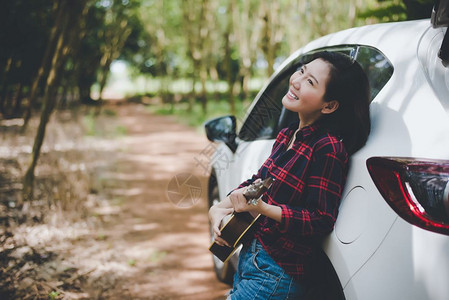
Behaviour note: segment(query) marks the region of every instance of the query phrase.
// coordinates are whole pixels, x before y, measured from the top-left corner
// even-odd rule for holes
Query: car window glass
[[[275,132],[280,115],[283,107],[281,101],[288,88],[290,75],[297,69],[291,63],[288,68],[275,77],[260,96],[256,104],[251,111],[241,129],[239,133],[239,138],[243,140],[270,139],[277,133]]]
[[[263,92],[259,94],[256,98],[249,114],[242,126],[239,132],[239,139],[249,141],[261,139],[271,139],[275,138],[279,130],[298,119],[297,114],[286,112],[282,105],[281,101],[288,89],[289,79],[292,73],[296,71],[299,67],[310,60],[314,53],[325,50],[342,52],[352,57],[361,64],[367,75],[371,86],[371,100],[375,97],[391,77],[393,73],[393,67],[387,58],[378,50],[372,47],[355,45],[344,45],[338,46],[323,48],[304,54],[294,59],[281,70],[272,80],[267,86]]]
[[[373,100],[388,81],[391,77],[393,73],[393,67],[389,60],[380,52],[376,49],[371,47],[357,47],[359,48],[358,52],[356,56],[356,60],[362,67],[367,75],[370,84],[371,90],[371,100]]]

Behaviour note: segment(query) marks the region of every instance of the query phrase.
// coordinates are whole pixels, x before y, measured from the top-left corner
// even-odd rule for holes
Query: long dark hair
[[[317,59],[321,59],[328,63],[331,67],[324,97],[325,103],[334,100],[339,101],[339,107],[335,112],[321,117],[319,122],[323,124],[325,129],[341,137],[346,148],[349,154],[352,154],[360,149],[367,141],[370,130],[370,115],[369,111],[370,97],[370,86],[366,75],[360,64],[345,54],[334,52],[323,51],[314,54],[312,60]]]

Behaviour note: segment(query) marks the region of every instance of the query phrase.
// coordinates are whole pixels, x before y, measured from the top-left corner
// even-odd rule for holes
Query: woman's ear
[[[335,100],[331,100],[333,101],[326,102],[323,107],[321,111],[321,113],[325,114],[329,114],[332,113],[337,110],[339,106],[339,102]]]

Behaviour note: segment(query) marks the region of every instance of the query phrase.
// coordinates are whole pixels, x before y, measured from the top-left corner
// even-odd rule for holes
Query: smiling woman
[[[283,299],[287,298],[304,299],[320,284],[324,275],[316,271],[324,259],[316,240],[331,232],[335,223],[348,169],[349,155],[356,151],[366,142],[370,127],[369,109],[370,93],[368,79],[360,65],[349,57],[341,53],[317,52],[313,58],[290,77],[288,91],[284,91],[282,102],[284,108],[298,114],[299,122],[292,124],[280,131],[270,154],[257,173],[234,189],[224,200],[210,208],[209,214],[214,234],[215,243],[224,247],[228,244],[221,236],[220,225],[223,218],[231,212],[248,212],[254,215],[259,215],[253,232],[244,243],[240,253],[238,267],[235,274],[233,287],[228,299],[246,299],[250,296],[259,299]],[[275,181],[256,204],[248,205],[245,195],[248,187],[253,183],[270,177]],[[348,89],[348,83],[355,85]],[[351,118],[351,124],[344,119]],[[357,129],[348,126],[356,125]]]
[[[282,103],[285,108],[291,111],[298,113],[301,127],[307,126],[313,124],[321,115],[321,113],[332,113],[338,106],[338,102],[333,101],[329,103],[325,102],[323,98],[325,93],[330,67],[324,60],[318,59],[303,66],[290,77],[290,87],[287,93],[282,99]]]

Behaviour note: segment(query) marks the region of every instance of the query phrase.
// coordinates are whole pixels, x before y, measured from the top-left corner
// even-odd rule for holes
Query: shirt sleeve
[[[306,184],[305,195],[304,207],[292,207],[284,204],[280,205],[282,212],[282,222],[278,224],[280,232],[303,236],[316,236],[325,235],[331,232],[335,223],[342,192],[346,177],[346,169],[347,157],[346,153],[331,152],[325,153],[315,153],[314,158],[311,163],[309,176]]]
[[[259,169],[257,173],[252,175],[252,177],[243,182],[236,188],[230,191],[228,194],[229,195],[235,190],[248,186],[258,179],[262,179],[262,171],[267,168],[267,165],[270,164],[273,153],[280,145],[281,141],[284,137],[287,130],[287,128],[285,128],[279,133],[272,147],[272,150],[270,155],[264,163]]]

